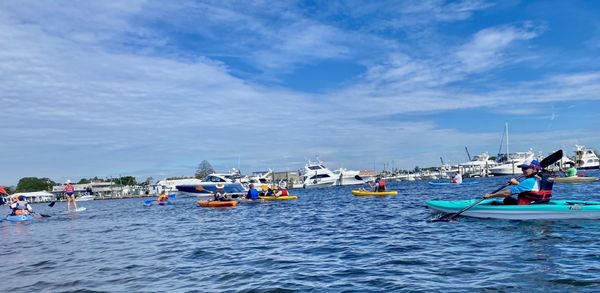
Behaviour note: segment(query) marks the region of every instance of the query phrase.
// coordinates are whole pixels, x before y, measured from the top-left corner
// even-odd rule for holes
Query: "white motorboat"
[[[521,174],[521,170],[518,166],[525,163],[530,161],[536,159],[535,154],[532,150],[525,152],[518,152],[512,153],[507,156],[504,154],[499,154],[497,161],[500,165],[489,169],[489,173],[493,175],[506,175]]]
[[[154,185],[152,187],[151,193],[155,194],[159,194],[164,191],[168,193],[174,192],[178,192],[176,186],[181,185],[191,185],[198,184],[202,183],[202,180],[194,178],[186,178],[184,179],[164,179],[159,181]]]
[[[350,185],[358,185],[363,184],[367,181],[360,175],[360,171],[349,170],[341,168],[334,171],[333,172],[336,177],[337,181],[336,181],[335,185],[345,186]]]
[[[177,185],[176,187],[178,191],[184,193],[196,196],[209,196],[216,192],[217,192],[216,184],[224,184],[224,192],[225,192],[231,195],[239,195],[246,194],[247,191],[242,184],[238,180],[233,177],[226,176],[230,173],[225,173],[225,175],[216,173],[214,173],[207,176],[199,182],[191,184],[187,184]]]
[[[470,161],[463,163],[459,164],[459,168],[462,169],[462,172],[472,177],[477,176],[487,176],[490,174],[489,170],[499,165],[496,161],[490,159],[490,155],[486,153],[482,153],[474,156]]]
[[[583,170],[588,169],[596,169],[600,168],[600,161],[598,157],[595,152],[591,148],[587,148],[583,146],[576,145],[575,154],[576,152],[575,162],[577,169]]]
[[[304,173],[302,177],[303,187],[304,188],[327,187],[335,185],[338,177],[330,170],[324,166],[324,164],[317,159],[317,162],[311,162],[310,159],[304,167]]]
[[[82,195],[84,196],[77,197],[76,200],[79,201],[88,201],[93,200],[96,198],[92,195]]]

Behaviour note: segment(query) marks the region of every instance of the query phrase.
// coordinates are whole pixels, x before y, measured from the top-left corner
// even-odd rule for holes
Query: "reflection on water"
[[[399,196],[375,198],[352,197],[349,187],[292,191],[301,200],[239,205],[235,208],[217,209],[195,207],[194,198],[177,197],[174,206],[142,206],[143,199],[114,200],[82,202],[88,211],[67,215],[65,204],[58,203],[53,209],[44,204],[35,206],[36,211],[53,216],[28,223],[0,222],[1,250],[0,291],[69,291],[88,290],[112,292],[209,291],[293,290],[342,291],[550,291],[595,292],[600,286],[600,221],[514,221],[461,218],[456,222],[426,223],[431,214],[423,202],[429,199],[458,199],[475,198],[498,187],[508,178],[477,179],[481,184],[455,188],[431,187],[421,181],[392,183],[390,187],[399,190]],[[600,200],[600,183],[555,185],[555,198]]]

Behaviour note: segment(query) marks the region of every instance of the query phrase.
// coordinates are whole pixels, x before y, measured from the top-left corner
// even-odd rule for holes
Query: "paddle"
[[[427,222],[451,221],[466,211],[485,200],[486,198],[482,197],[482,198],[476,201],[472,204],[463,209],[456,213],[452,213],[444,215],[437,219],[431,219]],[[540,163],[540,167],[543,169],[556,162],[562,158],[563,154],[562,150],[559,150],[554,153],[550,155],[543,159]],[[506,184],[490,193],[495,193],[501,190],[510,185],[511,184]],[[522,176],[516,179],[518,180],[524,176]]]
[[[53,201],[47,206],[52,207],[55,205],[56,201]]]
[[[172,193],[174,194],[169,194],[169,198],[171,199],[175,199],[176,198],[176,194]]]
[[[34,212],[30,212],[32,213],[30,214],[37,215],[43,218],[48,217],[52,217],[49,215],[43,214]]]

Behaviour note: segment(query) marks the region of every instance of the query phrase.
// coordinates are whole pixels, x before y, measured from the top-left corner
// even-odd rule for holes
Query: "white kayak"
[[[574,176],[572,177],[558,177],[554,178],[554,182],[557,183],[576,183],[593,182],[598,181],[598,177],[589,177],[585,176],[585,177]]]

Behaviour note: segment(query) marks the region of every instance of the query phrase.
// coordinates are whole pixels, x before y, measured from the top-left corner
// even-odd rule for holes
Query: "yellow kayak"
[[[356,196],[384,196],[397,195],[398,192],[396,191],[375,192],[371,191],[363,190],[352,190],[352,194]]]
[[[296,196],[290,195],[288,196],[277,196],[279,197],[273,196],[260,196],[259,199],[266,200],[295,200],[299,198]]]

